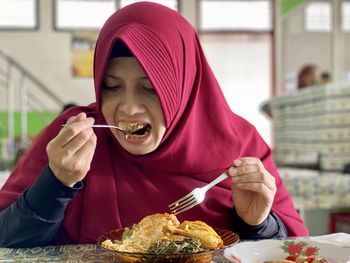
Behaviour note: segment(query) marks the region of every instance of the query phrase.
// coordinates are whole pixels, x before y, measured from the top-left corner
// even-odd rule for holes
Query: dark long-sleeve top
[[[50,169],[47,165],[32,186],[23,192],[13,204],[0,212],[0,227],[1,231],[0,238],[0,247],[30,247],[37,246],[54,245],[64,217],[65,210],[69,202],[83,186],[82,182],[77,183],[74,187],[69,187],[64,185],[55,177]],[[245,223],[237,214],[233,208],[233,222],[235,222],[233,229],[242,239],[261,239],[282,237],[286,237],[288,233],[283,223],[275,213],[271,212],[265,221],[257,226],[251,226]]]

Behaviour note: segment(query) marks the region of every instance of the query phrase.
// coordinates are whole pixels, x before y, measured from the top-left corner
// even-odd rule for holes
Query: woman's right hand
[[[65,185],[71,187],[76,183],[82,180],[86,175],[90,168],[90,165],[95,151],[97,138],[92,128],[92,124],[94,123],[94,119],[90,117],[87,117],[85,113],[79,113],[78,115],[68,119],[67,126],[63,127],[55,138],[50,141],[47,146],[46,149],[49,161],[49,166],[55,176]]]

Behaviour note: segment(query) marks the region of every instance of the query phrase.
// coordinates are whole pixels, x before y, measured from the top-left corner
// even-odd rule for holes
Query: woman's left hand
[[[267,217],[269,215],[277,188],[276,189],[275,179],[265,168],[260,160],[254,157],[244,157],[234,161],[233,166],[229,168],[227,172],[232,178],[232,183],[231,187],[232,191],[232,196],[236,211],[240,218],[250,225],[260,225]]]

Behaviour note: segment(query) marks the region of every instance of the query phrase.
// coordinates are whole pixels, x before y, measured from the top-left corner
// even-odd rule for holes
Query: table
[[[7,248],[0,248],[0,262],[40,262],[45,262],[86,263],[92,262],[96,263],[103,262],[120,262],[113,259],[112,252],[103,249],[95,244],[85,244],[83,245],[75,245],[53,246],[26,248],[15,249]],[[343,253],[350,256],[350,234],[342,233],[334,233],[334,234],[319,236],[301,237],[307,242],[311,241],[318,242],[318,246],[322,243],[333,245],[335,245],[343,249]],[[223,254],[221,254],[211,260],[211,263],[229,263],[232,262],[222,256]],[[276,251],[280,251],[280,247],[278,247]],[[296,239],[291,237],[287,239]],[[238,243],[246,243],[242,241]]]
[[[103,262],[122,262],[113,258],[113,253],[103,249],[95,244],[85,244],[83,245],[75,245],[53,246],[26,248],[12,249],[14,248],[0,248],[0,262],[46,262],[83,263],[87,263],[92,262],[96,263]],[[230,263],[230,261],[224,258],[222,253],[220,256],[213,258],[212,263]]]

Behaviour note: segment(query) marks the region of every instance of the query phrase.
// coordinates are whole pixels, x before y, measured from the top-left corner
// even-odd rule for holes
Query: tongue
[[[132,135],[143,135],[146,131],[147,130],[147,126],[144,127],[139,129],[138,129],[130,133]]]

